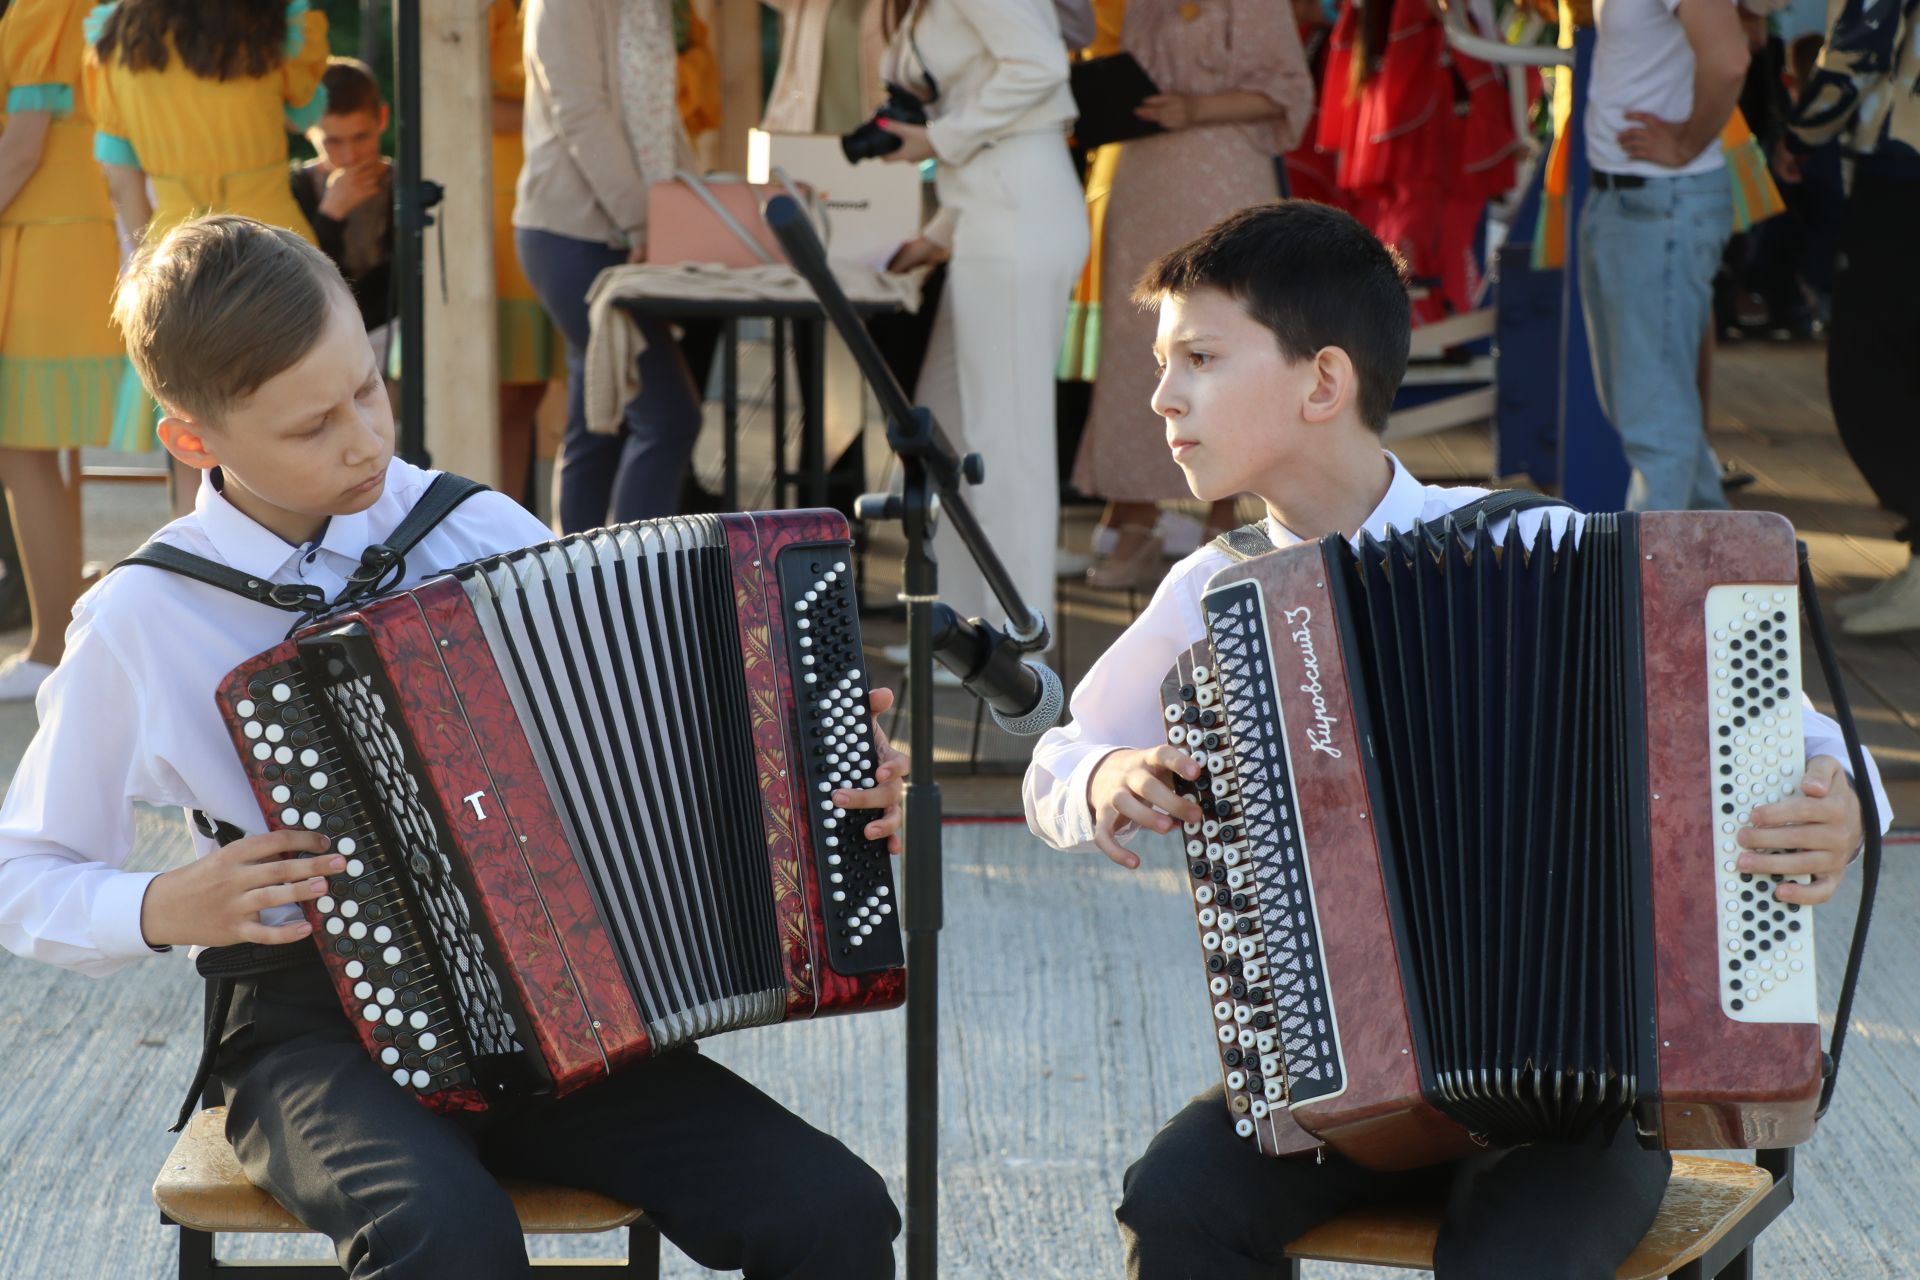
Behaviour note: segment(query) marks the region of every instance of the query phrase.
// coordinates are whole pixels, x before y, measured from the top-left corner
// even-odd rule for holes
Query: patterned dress
[[[1157,319],[1129,303],[1134,282],[1154,260],[1239,208],[1277,198],[1276,158],[1294,146],[1312,113],[1313,87],[1290,8],[1271,0],[1129,0],[1122,41],[1164,93],[1194,95],[1247,91],[1265,93],[1284,113],[1265,121],[1202,126],[1119,143],[1102,228],[1099,359],[1088,423],[1075,464],[1072,483],[1083,492],[1116,501],[1150,502],[1191,496],[1164,443],[1164,425],[1149,405],[1156,381],[1151,353]]]
[[[108,444],[118,420],[138,421],[138,388],[108,314],[119,263],[114,218],[102,175],[91,157],[94,125],[78,92],[86,41],[83,30],[88,0],[15,0],[0,21],[0,76],[8,113],[43,111],[52,114],[38,168],[0,215],[0,448],[54,449]]]

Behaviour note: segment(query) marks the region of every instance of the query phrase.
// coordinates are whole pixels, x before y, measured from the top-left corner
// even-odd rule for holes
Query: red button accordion
[[[846,521],[819,511],[660,520],[610,527],[477,562],[316,622],[229,674],[217,695],[270,827],[323,830],[349,864],[305,910],[344,1007],[372,1057],[435,1110],[479,1110],[502,1094],[572,1091],[653,1053],[730,1028],[899,1004],[905,972],[886,843],[862,836],[873,814],[836,809],[831,791],[871,784],[875,762]]]
[[[1351,545],[1337,536],[1255,558],[1216,573],[1202,597],[1209,637],[1180,658],[1162,686],[1169,739],[1205,763],[1195,794],[1207,819],[1184,827],[1185,853],[1228,1102],[1238,1131],[1268,1155],[1327,1145],[1372,1167],[1418,1167],[1491,1143],[1579,1137],[1597,1127],[1631,1120],[1645,1143],[1672,1149],[1787,1146],[1810,1136],[1822,1079],[1811,910],[1775,900],[1773,878],[1739,872],[1735,835],[1754,807],[1792,794],[1803,771],[1796,545],[1786,520],[1758,512],[1591,516],[1555,550],[1545,524],[1532,545],[1446,524]]]

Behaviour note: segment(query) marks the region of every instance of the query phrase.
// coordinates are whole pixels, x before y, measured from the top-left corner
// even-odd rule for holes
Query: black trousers
[[[1827,363],[1830,401],[1842,442],[1882,506],[1903,518],[1902,540],[1920,543],[1920,432],[1913,410],[1920,397],[1920,256],[1914,252],[1913,231],[1920,223],[1920,180],[1885,177],[1863,161],[1858,167],[1842,220],[1839,266],[1835,276]]]
[[[1272,1280],[1283,1273],[1285,1246],[1305,1231],[1349,1209],[1398,1199],[1446,1195],[1448,1210],[1435,1255],[1435,1280],[1609,1280],[1651,1226],[1672,1168],[1668,1154],[1640,1148],[1626,1125],[1611,1139],[1580,1145],[1536,1145],[1493,1151],[1448,1165],[1401,1173],[1375,1173],[1337,1156],[1268,1158],[1234,1134],[1221,1089],[1213,1088],[1194,1099],[1159,1132],[1125,1177],[1123,1199],[1115,1214],[1125,1243],[1129,1280]]]
[[[245,1172],[304,1222],[334,1240],[340,1262],[355,1280],[525,1280],[531,1273],[518,1221],[496,1178],[506,1173],[596,1191],[644,1208],[665,1237],[706,1268],[763,1277],[859,1280],[894,1275],[891,1243],[901,1224],[882,1178],[837,1140],[813,1128],[734,1074],[690,1048],[673,1051],[559,1100],[538,1100],[477,1115],[444,1116],[430,1112],[385,1076],[361,1047],[322,968],[317,964],[238,983],[211,1091],[229,1106],[226,1132]]]

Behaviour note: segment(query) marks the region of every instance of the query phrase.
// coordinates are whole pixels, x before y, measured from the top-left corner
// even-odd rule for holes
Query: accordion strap
[[[448,473],[439,474],[385,541],[365,547],[360,564],[349,576],[344,590],[330,602],[318,586],[272,583],[161,541],[149,541],[112,567],[139,565],[161,569],[225,590],[264,605],[298,615],[295,627],[336,608],[387,591],[405,575],[405,555],[462,502],[487,488],[478,482]]]
[[[1449,512],[1445,518],[1457,528],[1469,526],[1483,517],[1488,523],[1522,511],[1545,507],[1565,507],[1573,510],[1572,505],[1560,499],[1525,490],[1508,489],[1493,491]],[[1257,521],[1218,535],[1211,545],[1225,554],[1237,564],[1277,549],[1266,531],[1265,521]]]

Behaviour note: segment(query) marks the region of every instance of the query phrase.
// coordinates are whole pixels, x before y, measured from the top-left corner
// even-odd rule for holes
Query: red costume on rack
[[[1369,11],[1366,0],[1346,0],[1329,41],[1316,142],[1321,154],[1338,153],[1335,180],[1348,206],[1386,242],[1402,251],[1414,277],[1428,288],[1414,309],[1417,323],[1472,308],[1481,278],[1476,239],[1486,201],[1509,191],[1515,180],[1514,157],[1522,145],[1512,126],[1506,83],[1501,69],[1450,50],[1441,20],[1426,0],[1374,0],[1391,9]]]

